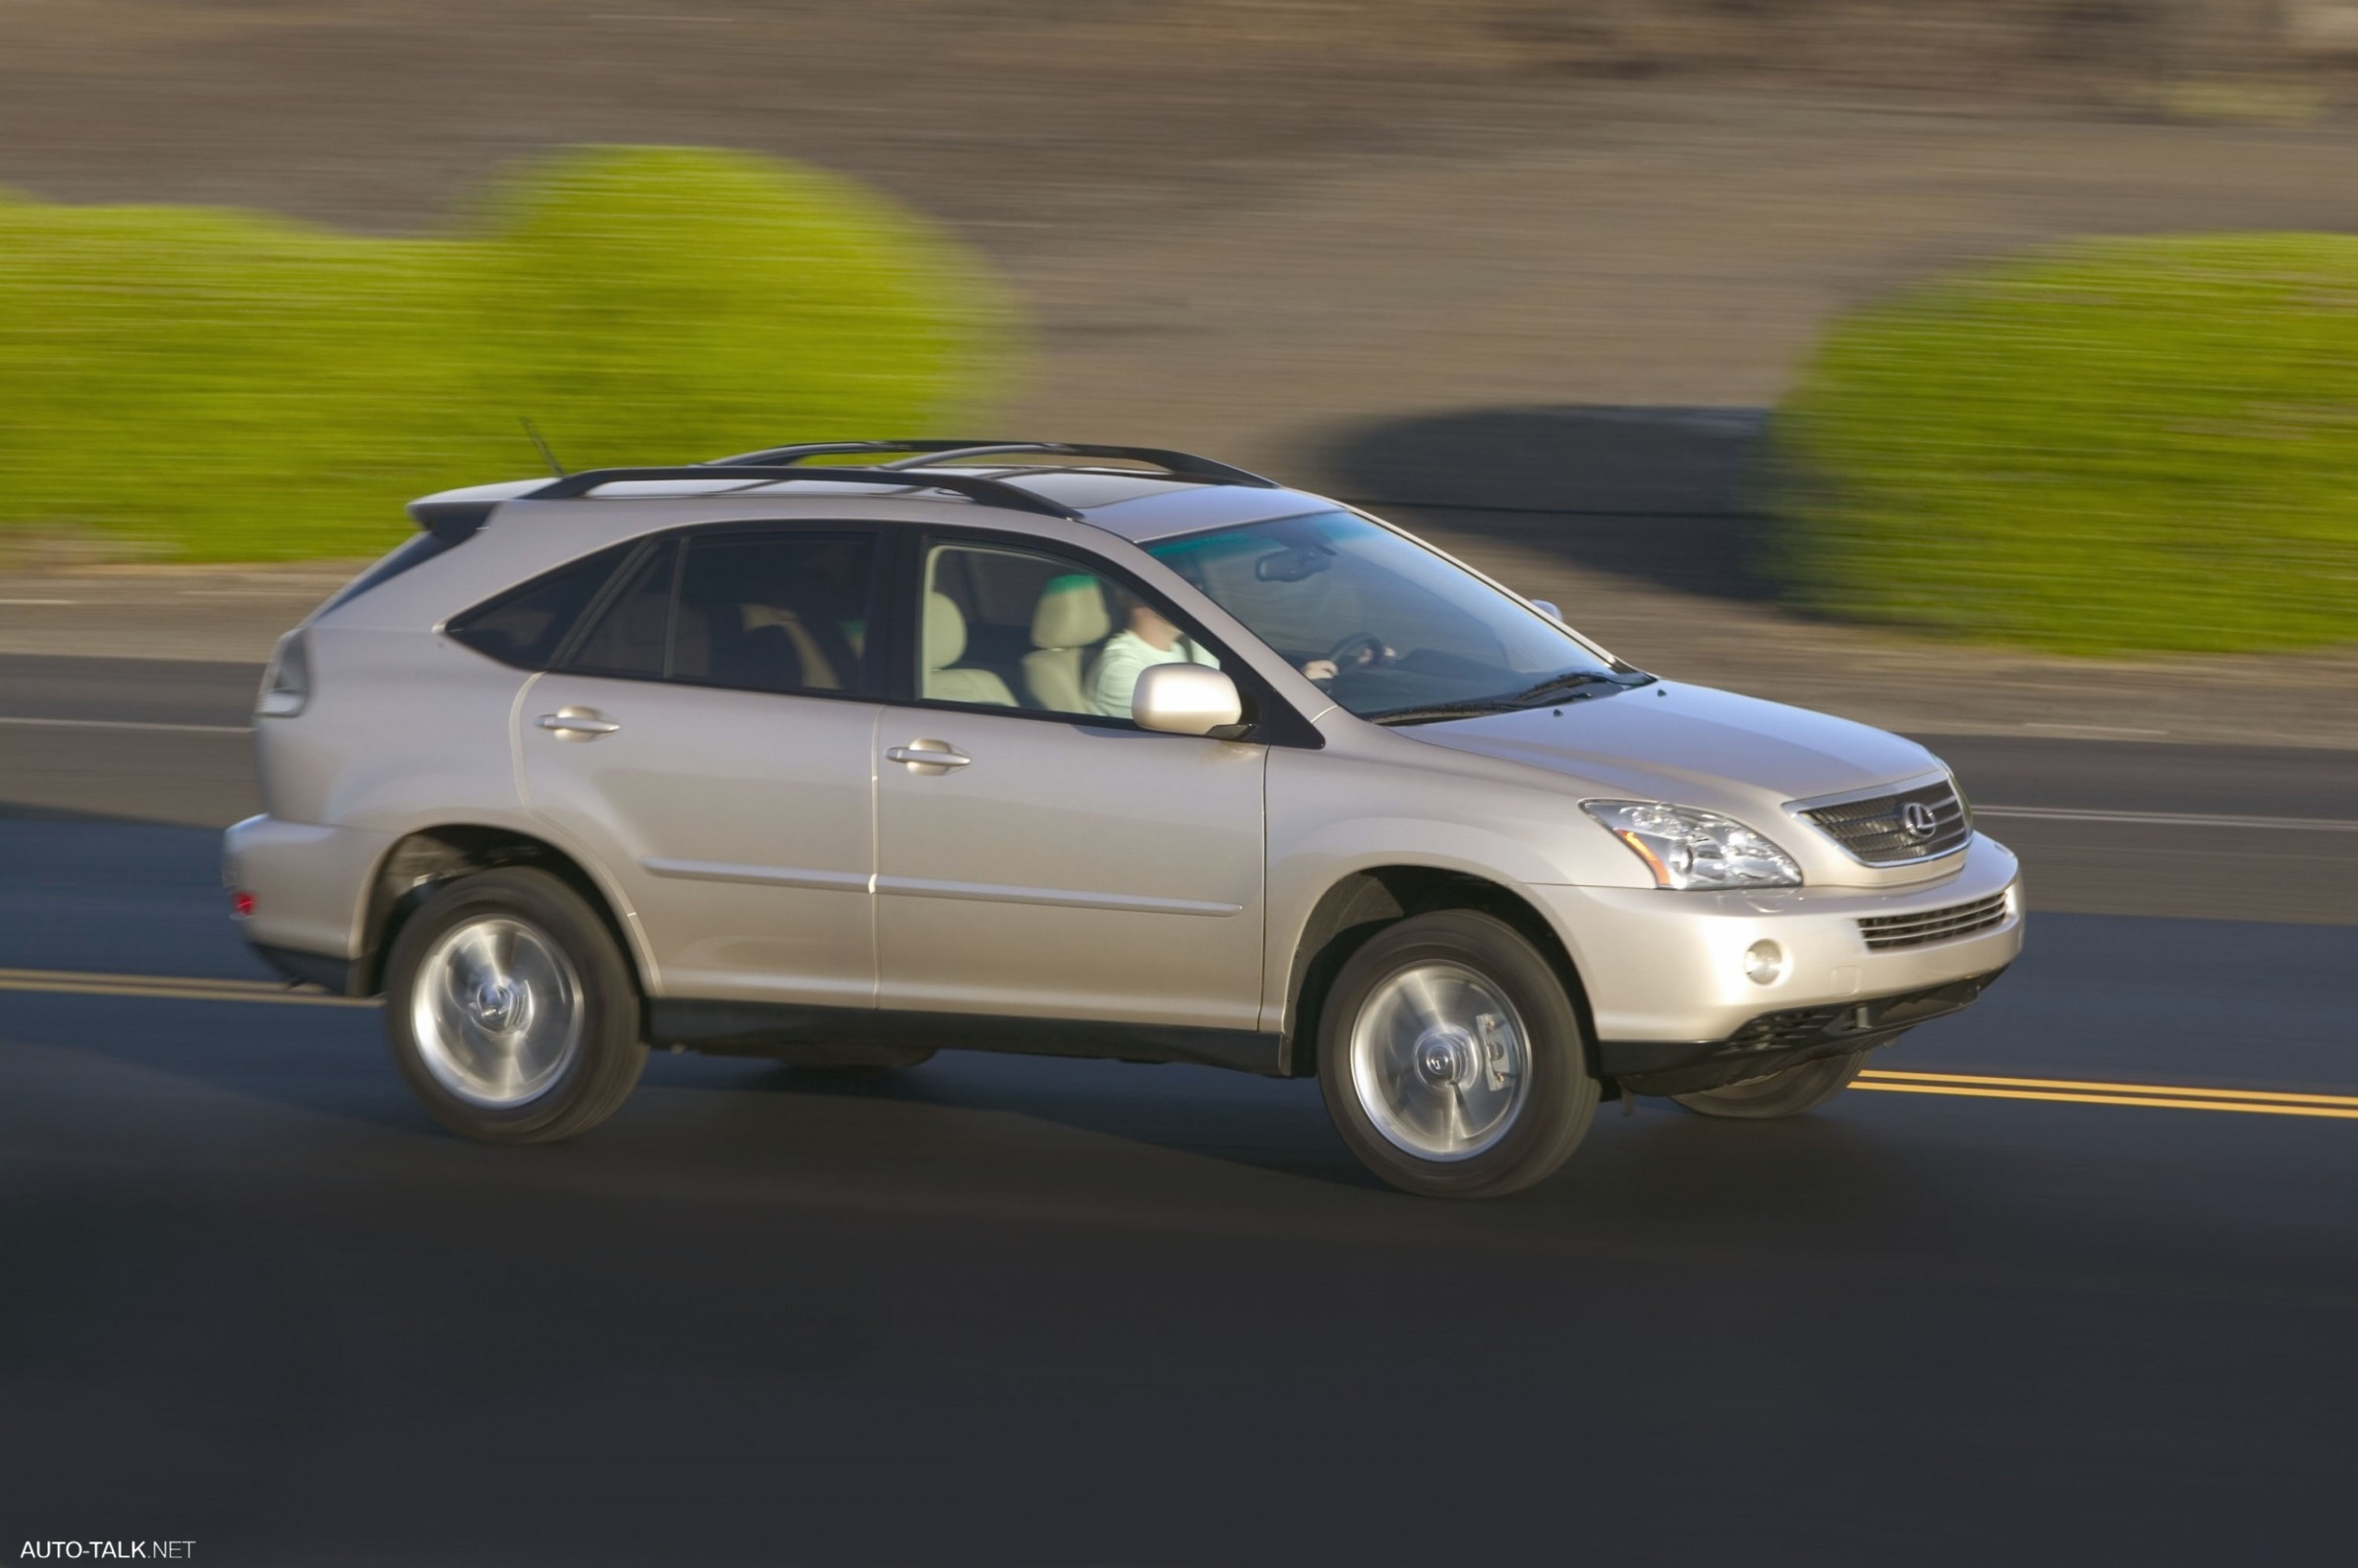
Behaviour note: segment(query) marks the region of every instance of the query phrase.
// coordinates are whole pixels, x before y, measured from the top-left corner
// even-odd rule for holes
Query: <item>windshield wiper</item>
[[[1360,715],[1372,722],[1384,725],[1412,724],[1481,716],[1516,710],[1525,704],[1513,700],[1484,700],[1383,710]]]
[[[1624,683],[1610,674],[1577,671],[1552,676],[1520,692],[1494,697],[1386,710],[1361,715],[1373,722],[1389,725],[1432,722],[1508,712],[1544,704],[1546,700],[1589,696],[1583,689],[1600,685],[1621,689]]]
[[[1601,685],[1621,686],[1620,682],[1610,675],[1599,672],[1575,671],[1550,677],[1509,697],[1495,700],[1516,705],[1536,705],[1555,694],[1572,692],[1589,686]]]

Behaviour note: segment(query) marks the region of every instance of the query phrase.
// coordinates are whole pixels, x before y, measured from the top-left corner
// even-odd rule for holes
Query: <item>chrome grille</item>
[[[1934,910],[1860,919],[1858,924],[1869,950],[1883,950],[1919,946],[1959,938],[1998,926],[2007,919],[2007,894],[2002,892],[1967,903]]]
[[[1961,847],[1972,833],[1969,810],[1950,782],[1944,780],[1916,790],[1812,809],[1801,813],[1829,834],[1856,858],[1870,866],[1896,865],[1937,857]],[[1930,828],[1912,830],[1907,819],[1911,807],[1920,807],[1930,813]]]

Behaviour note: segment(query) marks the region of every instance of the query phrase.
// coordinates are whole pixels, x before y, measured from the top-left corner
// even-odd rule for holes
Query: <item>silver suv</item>
[[[1791,1116],[1839,1093],[1875,1047],[1973,1001],[2021,947],[2017,860],[1979,833],[1948,770],[1917,744],[1855,723],[1645,674],[1490,580],[1364,512],[1199,457],[1138,448],[940,441],[798,445],[684,468],[610,470],[448,492],[413,504],[421,532],[282,640],[257,705],[262,814],[227,833],[227,876],[250,942],[285,974],[354,996],[382,995],[394,1059],[427,1110],[464,1135],[520,1144],[583,1133],[621,1105],[652,1044],[839,1066],[913,1066],[939,1045],[1192,1063],[1317,1079],[1343,1139],[1384,1180],[1422,1195],[1493,1196],[1542,1180],[1578,1145],[1601,1097],[1661,1093],[1710,1116]]]

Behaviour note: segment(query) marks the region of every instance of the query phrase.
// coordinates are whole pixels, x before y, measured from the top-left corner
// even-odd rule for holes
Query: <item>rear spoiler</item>
[[[450,544],[457,544],[478,532],[492,513],[506,498],[482,499],[447,499],[427,497],[408,503],[407,511],[421,532],[432,534]]]

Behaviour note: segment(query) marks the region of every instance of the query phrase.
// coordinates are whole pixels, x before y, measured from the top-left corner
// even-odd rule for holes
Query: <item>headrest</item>
[[[928,669],[938,670],[955,664],[965,651],[967,637],[966,620],[953,599],[937,591],[929,591],[926,597],[923,635],[924,661]]]
[[[1032,623],[1031,640],[1038,648],[1070,648],[1095,644],[1111,634],[1111,620],[1099,582],[1088,574],[1072,574],[1051,579],[1041,590]]]

